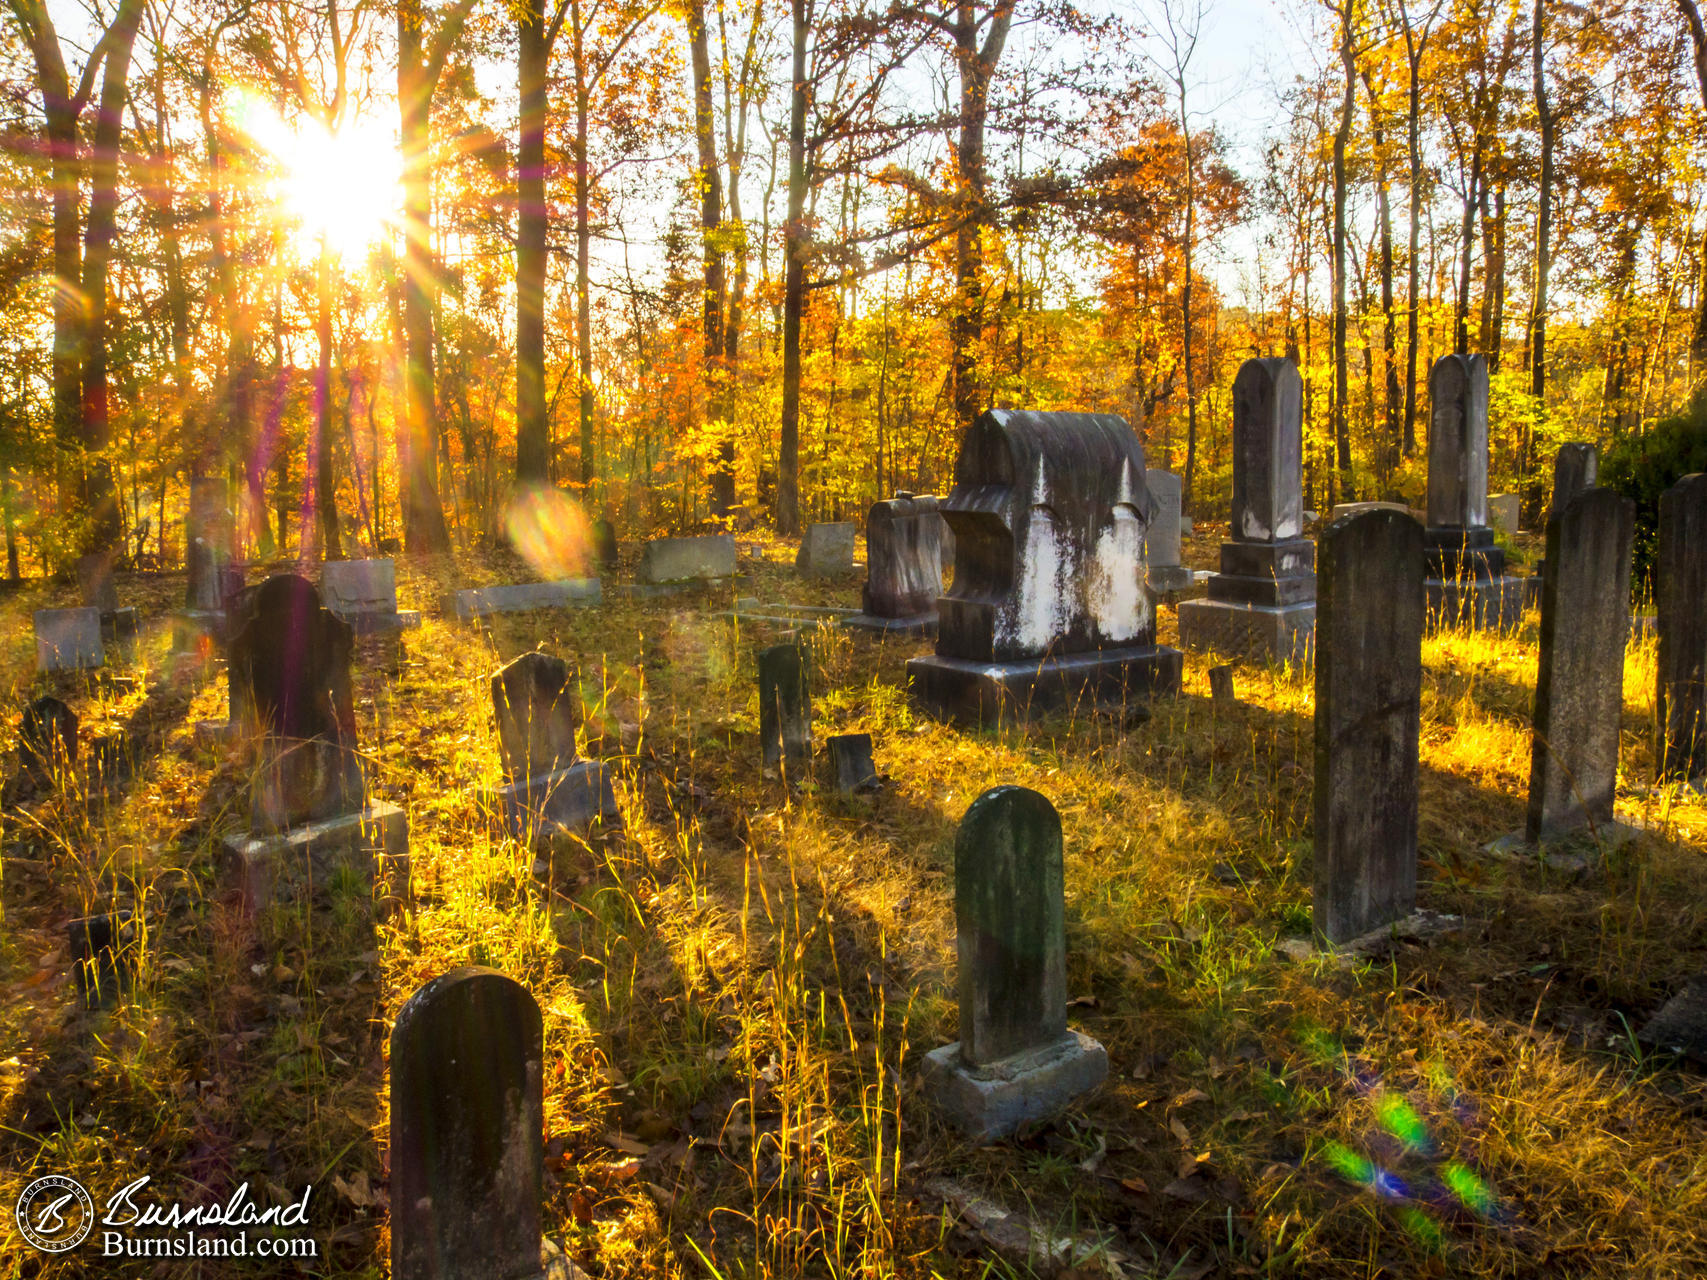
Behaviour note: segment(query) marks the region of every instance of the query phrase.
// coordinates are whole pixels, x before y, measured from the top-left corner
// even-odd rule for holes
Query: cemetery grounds
[[[457,623],[436,610],[443,587],[527,578],[519,562],[462,560],[399,565],[399,603],[428,613],[420,632],[358,642],[357,715],[371,794],[409,812],[415,901],[373,903],[353,881],[316,908],[278,907],[247,920],[214,874],[218,836],[243,824],[245,779],[237,757],[193,741],[194,722],[225,717],[223,664],[173,661],[165,615],[182,598],[182,576],[120,576],[120,594],[145,616],[134,687],[86,678],[68,696],[90,741],[123,731],[139,760],[128,779],[6,809],[0,839],[0,1205],[46,1171],[116,1185],[147,1173],[159,1194],[213,1200],[247,1179],[258,1197],[293,1201],[312,1183],[313,1275],[386,1274],[386,1049],[391,1019],[419,984],[458,965],[492,965],[527,985],[545,1014],[546,1229],[592,1277],[1423,1276],[1707,1276],[1707,1091],[1690,1064],[1653,1056],[1635,1032],[1705,961],[1707,807],[1650,793],[1654,642],[1633,643],[1626,662],[1619,816],[1650,828],[1591,875],[1492,858],[1482,846],[1524,824],[1537,613],[1512,637],[1448,633],[1425,638],[1420,828],[1422,906],[1464,916],[1462,932],[1351,964],[1303,953],[1310,926],[1312,688],[1307,675],[1241,669],[1237,705],[1210,702],[1206,658],[1188,653],[1180,697],[979,733],[937,723],[906,698],[901,666],[931,643],[815,634],[814,735],[869,730],[885,786],[853,797],[760,774],[753,650],[782,632],[716,618],[735,596],[852,605],[858,584],[807,585],[779,562],[752,566],[732,590],[636,603],[607,590],[603,607]],[[1070,1021],[1108,1048],[1110,1081],[1059,1119],[994,1147],[968,1145],[931,1115],[915,1083],[922,1054],[957,1037],[952,879],[955,826],[974,797],[1004,782],[1035,787],[1059,808],[1065,833]],[[616,762],[626,831],[554,843],[542,876],[523,847],[498,835],[478,796],[501,780],[486,675],[536,644],[581,665],[587,753]],[[118,906],[140,911],[141,947],[135,983],[107,1008],[86,1012],[71,976],[65,922]],[[6,747],[34,690],[30,610],[75,602],[75,588],[30,586],[0,600]],[[74,1276],[100,1263],[0,1250],[0,1278]],[[1186,559],[1209,565],[1221,530],[1200,524]],[[1068,1241],[1072,1256],[1048,1264],[1027,1242]],[[966,1206],[974,1195],[1014,1212],[1005,1223]]]

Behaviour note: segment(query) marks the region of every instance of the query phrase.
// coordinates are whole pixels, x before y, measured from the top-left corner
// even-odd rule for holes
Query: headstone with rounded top
[[[874,504],[867,516],[867,577],[863,593],[863,613],[845,620],[843,625],[862,630],[907,635],[929,634],[937,628],[936,602],[942,591],[941,516],[937,497],[906,494]]]
[[[955,846],[955,884],[960,1040],[926,1054],[926,1088],[950,1120],[978,1140],[1006,1137],[1024,1125],[1052,1115],[1098,1085],[1107,1076],[1107,1053],[1095,1040],[1067,1027],[1063,853],[1060,817],[1046,797],[1024,787],[1004,786],[985,792],[971,805],[961,822]]]

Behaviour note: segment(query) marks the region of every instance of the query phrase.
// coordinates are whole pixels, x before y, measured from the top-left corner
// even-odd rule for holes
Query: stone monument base
[[[1003,720],[1023,720],[1032,715],[1062,706],[1111,704],[1179,690],[1184,655],[1176,648],[1148,645],[1005,662],[984,662],[933,655],[910,659],[906,668],[913,691],[923,702],[954,720],[991,726]]]
[[[128,658],[140,629],[138,612],[133,606],[110,610],[103,610],[100,615],[100,628],[103,644],[117,647]]]
[[[1181,592],[1191,588],[1196,580],[1192,568],[1182,565],[1150,565],[1147,570],[1146,578],[1148,587],[1152,592],[1159,593]]]
[[[1060,1041],[976,1069],[962,1062],[959,1041],[926,1054],[923,1082],[936,1105],[957,1128],[978,1141],[991,1141],[1011,1135],[1026,1124],[1049,1117],[1104,1081],[1108,1072],[1107,1052],[1095,1039],[1070,1029]]]
[[[1514,627],[1521,621],[1526,601],[1525,579],[1513,575],[1486,578],[1424,579],[1425,614],[1429,627],[1438,628],[1466,625],[1475,630],[1504,630]]]
[[[240,889],[246,906],[254,911],[276,901],[317,891],[346,869],[370,885],[388,883],[395,895],[407,898],[409,878],[408,824],[405,812],[396,805],[376,801],[360,812],[309,823],[281,833],[258,836],[251,833],[234,834],[224,839],[223,868],[226,880]]]
[[[1184,649],[1194,652],[1210,652],[1254,662],[1305,667],[1312,661],[1316,607],[1314,601],[1283,606],[1254,605],[1222,600],[1207,599],[1181,602],[1178,611],[1179,640]]]
[[[1501,861],[1532,864],[1577,876],[1587,875],[1599,866],[1604,853],[1616,851],[1643,835],[1640,829],[1622,821],[1614,820],[1591,828],[1584,826],[1561,832],[1543,833],[1538,841],[1530,842],[1524,829],[1498,837],[1484,846],[1485,852]]]
[[[172,637],[172,652],[187,653],[201,651],[204,641],[209,645],[220,646],[225,642],[227,629],[226,616],[222,610],[186,609],[171,613]]]
[[[585,831],[597,819],[613,822],[621,820],[608,768],[601,760],[580,760],[564,769],[497,788],[494,797],[505,831],[519,839]]]
[[[841,625],[857,630],[901,637],[934,636],[938,629],[938,614],[933,610],[928,613],[898,618],[891,618],[861,613],[844,619]]]

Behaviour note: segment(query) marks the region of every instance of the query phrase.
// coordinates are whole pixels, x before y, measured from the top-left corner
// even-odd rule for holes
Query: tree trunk
[[[546,83],[550,52],[544,0],[525,0],[519,24],[518,83],[520,110],[517,168],[518,217],[516,274],[516,479],[518,486],[545,485],[549,480],[549,440],[544,375],[544,300],[547,270],[548,214],[545,187]]]
[[[439,491],[437,419],[433,343],[431,209],[430,106],[439,73],[423,64],[420,0],[398,0],[398,88],[405,230],[402,319],[405,351],[404,396],[408,451],[401,459],[400,491],[404,547],[412,554],[448,551],[450,542]]]
[[[719,235],[723,207],[721,172],[717,162],[708,38],[704,0],[692,0],[688,13],[695,106],[695,135],[699,162],[695,177],[700,191],[703,264],[702,316],[706,417],[711,419],[722,402],[723,305],[725,289],[724,254]],[[713,516],[724,520],[733,515],[735,503],[734,441],[727,437],[721,443],[712,477],[711,509]]]
[[[1420,233],[1422,217],[1422,183],[1423,163],[1420,124],[1421,95],[1420,64],[1427,36],[1426,32],[1419,38],[1413,30],[1406,15],[1404,30],[1407,45],[1408,91],[1409,226],[1408,231],[1407,340],[1403,451],[1406,458],[1414,456],[1417,446],[1416,426],[1419,349],[1421,268],[1420,259]]]
[[[319,249],[316,327],[318,354],[314,393],[314,434],[311,451],[315,523],[318,533],[319,546],[315,549],[309,521],[305,520],[301,538],[301,559],[306,561],[315,555],[324,560],[341,559],[342,554],[332,458],[333,434],[331,423],[332,308],[333,274],[329,244],[323,234]]]
[[[807,245],[804,222],[807,181],[805,131],[807,110],[806,51],[810,22],[809,0],[791,0],[792,26],[792,76],[788,151],[787,219],[784,229],[783,371],[781,423],[776,502],[776,531],[789,536],[799,533],[799,421],[801,362],[801,326],[805,295],[805,256]]]
[[[590,91],[585,56],[583,23],[579,0],[571,0],[570,13],[575,71],[575,123],[573,160],[575,173],[577,359],[579,459],[579,483],[584,501],[590,498],[596,471],[594,432],[595,399],[593,383],[590,290],[590,174],[589,159]]]
[[[1472,264],[1475,241],[1475,215],[1480,201],[1482,189],[1483,141],[1478,124],[1478,132],[1473,142],[1470,170],[1464,200],[1461,230],[1461,252],[1455,322],[1455,353],[1469,354],[1468,322]]]
[[[1545,0],[1536,0],[1534,14],[1533,53],[1533,77],[1540,131],[1540,157],[1536,243],[1535,284],[1529,340],[1531,393],[1544,408],[1547,370],[1547,328],[1551,254],[1552,192],[1554,177],[1553,155],[1556,138],[1556,123],[1547,91],[1544,62]]]
[[[1345,0],[1341,13],[1340,52],[1344,83],[1339,125],[1334,137],[1332,154],[1333,182],[1333,354],[1335,370],[1333,425],[1342,500],[1349,499],[1352,492],[1351,459],[1349,438],[1347,341],[1348,329],[1346,276],[1347,233],[1345,211],[1347,191],[1346,156],[1355,105],[1356,68],[1354,64],[1352,0]]]
[[[1690,33],[1692,54],[1704,111],[1707,110],[1707,29],[1697,0],[1676,0]],[[1697,385],[1707,382],[1707,245],[1701,254],[1701,268],[1695,323],[1691,341],[1691,354]]]
[[[1399,379],[1396,355],[1397,336],[1394,303],[1392,223],[1388,156],[1385,144],[1385,129],[1372,80],[1365,74],[1365,84],[1369,94],[1371,128],[1377,163],[1377,193],[1380,230],[1380,284],[1383,319],[1383,388],[1385,437],[1390,458],[1396,458],[1403,449]]]

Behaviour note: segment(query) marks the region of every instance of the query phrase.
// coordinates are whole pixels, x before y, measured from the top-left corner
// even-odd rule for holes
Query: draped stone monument
[[[1154,643],[1154,606],[1145,582],[1144,537],[1150,511],[1142,448],[1128,424],[1116,415],[995,410],[983,413],[968,431],[957,459],[954,490],[942,509],[957,542],[953,586],[938,602],[939,630],[935,655],[910,660],[907,669],[913,690],[926,704],[951,717],[987,723],[1065,705],[1119,702],[1179,689],[1182,654]]]
[[[934,634],[938,625],[936,603],[943,588],[940,503],[938,497],[901,491],[892,500],[876,502],[868,513],[866,533],[867,549],[867,577],[862,597],[863,612],[844,621],[843,625],[858,629],[904,635]]]
[[[1303,533],[1301,382],[1296,366],[1286,358],[1245,360],[1233,385],[1233,490],[1230,541],[1221,544],[1219,572],[1208,579],[1208,599],[1181,603],[1179,610],[1180,641],[1184,648],[1265,662],[1305,664],[1311,656],[1316,614],[1315,546]]]
[[[1431,624],[1450,626],[1466,624],[1475,629],[1504,629],[1520,621],[1525,597],[1522,579],[1506,575],[1504,551],[1495,545],[1493,532],[1488,526],[1488,370],[1482,355],[1448,354],[1436,362],[1430,374],[1431,425],[1429,433],[1425,600]]]

